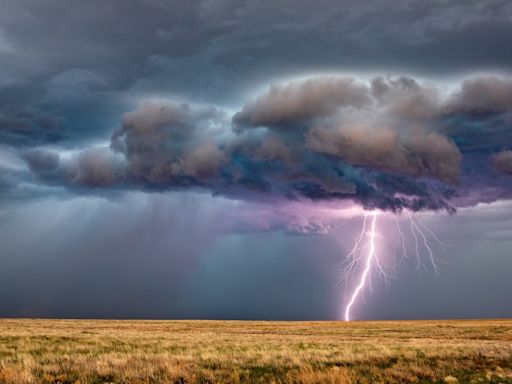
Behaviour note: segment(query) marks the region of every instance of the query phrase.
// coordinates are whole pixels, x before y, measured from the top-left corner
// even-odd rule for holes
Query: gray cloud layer
[[[122,1],[73,1],[0,0],[0,61],[0,141],[22,146],[39,145],[50,140],[59,140],[73,146],[76,141],[106,137],[119,112],[129,110],[132,106],[123,100],[146,94],[174,93],[185,96],[195,102],[221,101],[233,105],[255,85],[293,73],[307,73],[328,70],[343,70],[349,72],[371,71],[379,73],[419,73],[424,76],[444,76],[483,70],[508,71],[512,64],[509,42],[512,38],[511,18],[512,4],[503,0],[491,0],[487,2],[398,0],[377,3],[372,1],[297,0],[273,1],[196,0],[184,1],[146,0]],[[365,100],[351,100],[361,104]],[[322,102],[322,108],[330,107]],[[303,113],[315,112],[307,109]]]

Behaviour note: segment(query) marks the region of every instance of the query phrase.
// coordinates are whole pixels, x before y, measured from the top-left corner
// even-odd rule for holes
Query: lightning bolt
[[[350,299],[345,309],[345,321],[350,321],[350,311],[357,298],[367,283],[368,276],[370,272],[372,264],[375,259],[376,255],[375,238],[376,237],[375,230],[377,218],[377,213],[375,212],[371,214],[372,218],[371,224],[371,228],[369,232],[369,249],[364,269],[359,282],[352,294]],[[354,248],[353,253],[355,249],[356,251],[360,241],[359,240]],[[361,233],[360,237],[364,236],[365,232],[365,228]],[[366,222],[367,214],[365,216],[365,224]]]
[[[349,296],[349,300],[345,307],[344,316],[345,321],[351,321],[351,310],[363,292],[367,287],[372,288],[372,269],[381,274],[387,284],[389,275],[383,265],[380,252],[377,252],[377,218],[381,212],[365,212],[361,231],[355,238],[353,248],[348,254],[341,269],[341,274],[340,283],[343,279],[347,284],[349,278],[360,264],[362,272],[355,287]],[[409,233],[412,237],[416,262],[416,271],[428,271],[427,265],[422,260],[421,253],[426,253],[430,265],[436,276],[440,275],[433,249],[429,242],[432,238],[444,252],[446,249],[444,245],[431,229],[418,218],[413,217],[410,212],[407,212],[406,219],[408,219],[409,229],[405,230],[401,227],[397,216],[393,215],[397,232],[395,247],[395,252],[399,245],[401,249],[401,262],[409,259],[406,244],[406,234]]]

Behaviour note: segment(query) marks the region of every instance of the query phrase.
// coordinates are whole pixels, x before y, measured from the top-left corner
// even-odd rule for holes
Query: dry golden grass
[[[439,382],[512,383],[512,320],[458,321],[337,322],[181,321],[134,321],[2,319],[0,323],[0,383],[275,383],[378,383]]]

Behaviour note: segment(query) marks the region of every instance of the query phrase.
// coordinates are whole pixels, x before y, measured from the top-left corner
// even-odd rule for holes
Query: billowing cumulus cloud
[[[23,155],[30,169],[37,176],[37,181],[51,185],[64,185],[72,189],[92,189],[104,187],[111,187],[120,182],[124,179],[125,167],[125,158],[112,151],[107,147],[93,147],[77,151],[61,154],[53,150],[47,150],[38,148],[27,150]]]
[[[128,113],[124,116],[121,127],[114,132],[112,139],[112,147],[126,156],[131,174],[138,179],[157,184],[186,184],[194,180],[207,179],[218,175],[220,166],[228,161],[226,155],[220,148],[220,136],[225,123],[225,117],[223,112],[211,106],[197,106],[184,103],[170,103],[154,102],[141,105],[136,111]]]
[[[111,185],[123,178],[124,166],[123,158],[117,156],[107,149],[95,148],[83,151],[64,162],[62,171],[65,177],[71,185],[79,185],[89,187],[98,187]]]
[[[313,128],[307,138],[307,143],[313,150],[338,157],[349,164],[417,176],[425,175],[434,177],[444,181],[456,182],[459,174],[459,167],[461,156],[457,148],[451,140],[437,133],[433,132],[426,134],[422,132],[412,133],[402,138],[398,132],[388,128],[372,128],[354,125],[329,128],[318,126]]]
[[[58,153],[51,151],[40,149],[34,149],[26,152],[25,154],[25,158],[31,170],[38,174],[43,175],[53,172],[58,168],[59,164],[60,157]]]
[[[458,205],[505,198],[510,195],[509,182],[502,180],[502,176],[490,177],[492,168],[508,173],[509,152],[494,154],[503,141],[493,137],[497,123],[512,111],[508,101],[512,94],[509,80],[495,77],[479,77],[468,79],[451,91],[441,90],[434,84],[421,82],[409,77],[377,77],[366,83],[352,78],[320,76],[273,85],[265,92],[244,104],[233,116],[219,107],[180,101],[158,100],[144,102],[135,110],[123,115],[120,126],[112,133],[110,148],[87,148],[60,157],[40,149],[29,152],[25,157],[37,178],[78,188],[146,189],[155,190],[196,189],[239,199],[324,200],[350,200],[368,209],[399,210],[455,210]],[[480,185],[492,188],[494,192],[476,200]],[[467,116],[475,113],[483,116],[475,129]],[[490,138],[484,141],[475,140],[474,129]],[[501,132],[509,128],[499,126]]]
[[[286,126],[296,126],[308,122],[315,118],[327,115],[342,107],[362,108],[369,105],[372,101],[369,96],[368,89],[365,85],[356,82],[351,78],[327,77],[320,77],[297,82],[293,82],[283,85],[274,85],[265,93],[256,99],[245,104],[242,110],[234,115],[233,120],[237,125],[254,127],[263,126],[267,127]]]
[[[460,91],[454,94],[452,99],[447,108],[449,113],[487,114],[492,114],[508,112],[512,111],[512,80],[499,78],[495,76],[486,76],[466,80],[462,83]]]
[[[440,101],[441,96],[439,90],[434,86],[430,84],[420,84],[414,79],[410,77],[400,77],[396,79],[380,77],[374,78],[371,82],[371,92],[377,104],[389,115],[404,119],[409,119],[413,122],[427,121],[439,115]]]

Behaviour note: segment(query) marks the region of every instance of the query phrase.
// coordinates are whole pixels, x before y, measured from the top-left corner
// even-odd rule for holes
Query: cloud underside
[[[185,102],[147,101],[131,112],[124,114],[120,126],[113,132],[109,146],[88,148],[64,154],[41,147],[24,151],[24,156],[33,174],[41,183],[65,186],[79,193],[116,189],[138,189],[162,191],[181,189],[197,189],[238,199],[270,199],[351,200],[367,209],[398,210],[455,210],[457,206],[508,197],[510,189],[511,154],[504,146],[511,145],[512,80],[491,76],[466,79],[452,92],[443,92],[434,84],[421,83],[410,77],[389,78],[377,77],[367,83],[352,78],[332,76],[318,76],[305,79],[275,84],[232,115],[218,107]],[[474,196],[483,185],[490,191],[480,198]]]

